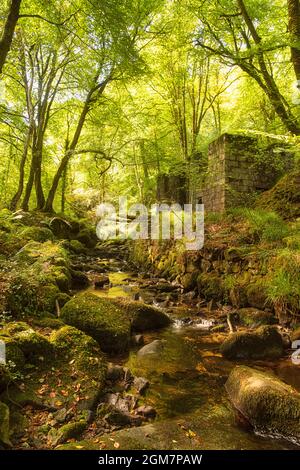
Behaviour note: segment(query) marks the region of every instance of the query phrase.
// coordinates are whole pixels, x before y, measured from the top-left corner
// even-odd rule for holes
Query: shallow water
[[[142,376],[148,379],[151,385],[147,394],[147,404],[151,404],[157,411],[158,415],[157,420],[164,420],[172,418],[179,419],[185,416],[192,415],[201,423],[201,419],[210,414],[215,415],[215,420],[210,418],[204,433],[216,441],[226,443],[228,448],[243,449],[300,449],[288,441],[255,434],[253,430],[245,429],[236,419],[230,403],[226,395],[224,385],[230,371],[237,363],[228,361],[219,354],[219,346],[226,334],[212,334],[208,329],[210,322],[206,320],[200,321],[198,325],[191,327],[181,322],[182,308],[178,315],[175,308],[170,314],[176,322],[171,326],[161,331],[144,335],[145,344],[157,339],[165,341],[163,351],[157,356],[139,357],[136,350],[131,351],[129,357],[123,360],[124,365],[128,366],[135,376]],[[133,279],[131,273],[125,272],[115,272],[109,274],[111,286],[104,289],[94,290],[90,288],[97,295],[111,298],[121,296],[130,297],[133,293],[138,291],[138,279]],[[295,387],[300,391],[300,366],[294,366],[288,357],[275,363],[263,362],[247,363],[252,366],[265,369],[272,370],[281,378]],[[187,305],[187,316],[191,316]]]

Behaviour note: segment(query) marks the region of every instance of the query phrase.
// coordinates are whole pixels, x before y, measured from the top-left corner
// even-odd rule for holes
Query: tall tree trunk
[[[25,165],[27,160],[28,152],[32,135],[32,127],[30,126],[29,125],[24,145],[23,153],[21,158],[19,172],[19,181],[17,190],[10,203],[10,210],[15,211],[17,207],[23,192],[24,184],[25,169]]]
[[[36,164],[35,173],[34,184],[35,182],[36,200],[36,208],[37,210],[41,210],[44,206],[45,202],[44,192],[43,191],[41,177],[42,179],[42,147],[39,146],[36,150],[36,156],[35,160]]]
[[[29,202],[33,185],[34,181],[35,171],[35,154],[32,154],[29,175],[28,180],[27,182],[24,197],[21,206],[24,211],[28,211],[29,207]]]
[[[73,138],[69,147],[66,151],[58,167],[53,179],[44,207],[44,212],[53,212],[53,205],[56,193],[58,188],[59,182],[69,162],[75,151],[83,129],[87,115],[88,115],[91,105],[95,99],[94,95],[97,91],[99,97],[102,95],[107,85],[110,81],[112,77],[109,77],[103,82],[91,88],[91,89],[88,93],[81,112]],[[98,75],[95,79],[95,84],[98,80]]]
[[[73,154],[77,146],[84,124],[87,115],[89,111],[90,105],[90,98],[88,98],[84,104],[75,132],[74,136],[69,149],[65,152],[64,156],[61,161],[54,176],[51,187],[48,194],[46,202],[43,209],[47,212],[53,212],[53,205],[57,189],[61,178],[67,166],[69,161]]]
[[[288,8],[289,26],[289,30],[291,37],[291,57],[296,77],[299,82],[300,87],[300,4],[299,0],[288,0]]]
[[[258,33],[245,5],[244,0],[236,0],[241,11],[241,13],[253,39],[258,48],[258,59],[260,70],[264,80],[264,84],[259,76],[255,72],[252,76],[263,89],[269,98],[272,105],[275,111],[287,129],[289,131],[294,135],[300,135],[300,127],[296,116],[294,116],[287,102],[281,94],[277,85],[272,75],[269,71],[265,61],[261,38]],[[251,71],[247,67],[243,67],[242,63],[239,63],[240,67],[246,71],[251,75]]]
[[[0,75],[2,72],[2,70],[12,43],[14,33],[19,16],[21,1],[23,0],[11,0],[10,8],[4,27],[3,33],[0,42]]]
[[[65,199],[67,183],[67,165],[63,172],[62,178],[62,182],[61,199],[61,212],[64,213],[65,211]]]
[[[61,212],[64,213],[65,211],[65,198],[66,194],[67,182],[68,165],[67,164],[63,172],[62,178],[62,182],[61,201]],[[68,150],[69,146],[69,136],[70,124],[68,120],[67,125],[67,135],[65,143],[65,152]]]
[[[29,202],[34,182],[36,167],[36,153],[32,148],[30,167],[27,183],[26,185],[24,197],[22,202],[21,207],[24,211],[28,211],[29,207]],[[36,129],[34,125],[33,130],[33,142],[35,141],[36,137]]]

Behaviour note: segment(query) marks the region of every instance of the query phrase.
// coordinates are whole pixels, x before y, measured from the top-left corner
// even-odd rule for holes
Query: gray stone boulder
[[[162,353],[164,349],[164,342],[160,340],[155,340],[141,348],[137,353],[138,357],[143,357],[147,356],[158,355]]]

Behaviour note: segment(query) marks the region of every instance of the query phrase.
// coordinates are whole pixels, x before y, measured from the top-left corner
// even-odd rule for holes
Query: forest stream
[[[117,441],[121,448],[139,445],[143,448],[187,448],[191,448],[216,449],[300,449],[294,443],[272,435],[256,432],[232,406],[228,398],[224,385],[231,370],[238,364],[246,364],[258,369],[272,371],[282,379],[300,391],[300,378],[297,366],[292,365],[290,357],[285,357],[276,362],[268,361],[229,361],[222,357],[219,351],[220,344],[229,333],[211,331],[215,321],[207,306],[199,301],[179,292],[172,291],[171,298],[177,300],[170,303],[170,292],[158,292],[155,286],[164,280],[153,278],[148,274],[132,271],[125,260],[113,258],[93,260],[105,265],[110,284],[100,289],[90,286],[86,290],[103,298],[116,298],[121,297],[144,301],[164,310],[172,320],[172,324],[162,330],[142,335],[144,344],[148,344],[155,340],[159,341],[161,346],[155,354],[141,356],[137,353],[142,346],[135,346],[127,356],[114,357],[113,362],[129,369],[134,376],[143,377],[151,383],[144,400],[157,411],[157,416],[150,424],[121,430],[114,433],[113,441]],[[170,282],[168,291],[172,290]]]

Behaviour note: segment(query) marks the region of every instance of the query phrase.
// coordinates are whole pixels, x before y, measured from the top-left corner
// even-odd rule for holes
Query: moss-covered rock
[[[0,403],[0,444],[4,445],[6,447],[11,447],[11,443],[9,437],[9,409],[7,405],[1,402]]]
[[[278,322],[272,312],[264,311],[250,307],[248,308],[242,308],[238,310],[239,319],[241,324],[247,326],[253,327],[253,326],[272,325]]]
[[[87,254],[88,252],[88,251],[87,247],[82,244],[79,240],[70,240],[67,247],[72,253],[79,254]]]
[[[42,360],[49,360],[53,359],[54,350],[52,345],[47,338],[31,329],[27,329],[27,330],[16,333],[13,337],[14,340],[23,353],[26,359],[30,362],[34,362]]]
[[[237,366],[231,373],[226,383],[226,389],[233,404],[257,430],[270,434],[270,433],[300,442],[300,395],[295,389],[279,380],[276,376],[244,366]]]
[[[30,326],[26,323],[21,321],[19,322],[10,322],[6,324],[3,330],[3,332],[7,333],[8,335],[12,335],[12,336],[17,333],[25,331],[30,329]]]
[[[256,280],[256,281],[249,284],[246,288],[246,293],[247,301],[249,306],[262,310],[271,305],[268,299],[267,287],[265,281],[266,280]]]
[[[68,291],[70,285],[71,279],[67,254],[60,245],[49,242],[44,243],[30,242],[23,247],[14,257],[14,263],[17,263],[17,267],[12,270],[10,274],[10,284],[6,298],[7,308],[15,317],[35,315],[40,315],[46,312],[51,313],[56,313],[56,301],[61,291]]]
[[[0,337],[4,342],[6,346],[6,358],[18,368],[22,368],[25,362],[34,362],[46,359],[50,359],[53,358],[53,347],[46,337],[34,331],[29,325],[24,322],[10,322],[2,329]]]
[[[56,330],[63,327],[64,325],[64,321],[63,323],[60,319],[52,317],[45,317],[43,318],[36,318],[32,320],[32,324],[35,326],[43,328],[48,328],[52,330]]]
[[[11,409],[10,412],[10,435],[11,439],[13,442],[17,442],[20,438],[24,436],[26,429],[29,425],[29,421],[22,411],[22,410],[18,411],[18,410]]]
[[[14,257],[18,262],[24,262],[28,264],[34,264],[37,260],[41,264],[47,263],[52,266],[63,266],[68,267],[68,261],[66,253],[60,244],[49,241],[42,243],[31,241],[26,244]]]
[[[263,326],[254,331],[246,332],[239,332],[231,334],[223,343],[221,346],[221,352],[223,356],[229,359],[252,359],[275,358],[281,357],[284,351],[284,344],[283,339],[276,327],[270,326]]]
[[[51,429],[48,435],[49,440],[52,445],[56,446],[65,442],[70,439],[77,438],[83,433],[87,426],[87,422],[84,420],[80,420],[80,421],[69,423],[63,426],[58,429]]]
[[[198,275],[197,279],[197,283],[199,294],[209,300],[213,299],[223,301],[225,293],[224,284],[222,277],[217,274],[212,272],[213,273],[202,273]]]
[[[197,285],[197,281],[198,273],[196,272],[190,272],[192,273],[187,273],[182,276],[181,280],[181,284],[185,292],[186,291],[190,291],[194,289]]]
[[[6,360],[9,365],[17,370],[22,369],[25,363],[25,357],[21,349],[18,345],[17,343],[12,337],[6,336],[1,335],[0,338],[5,344],[6,356]]]
[[[97,372],[99,369],[99,381],[103,381],[106,373],[106,362],[98,344],[94,339],[78,329],[71,326],[64,326],[58,330],[53,332],[50,338],[50,340],[61,357],[73,358],[77,364],[91,367],[94,362],[97,366]],[[92,360],[94,355],[98,360]]]
[[[53,217],[49,222],[49,227],[55,236],[56,237],[62,239],[68,239],[73,237],[76,232],[76,227],[69,221],[65,219],[58,217]]]
[[[115,299],[114,302],[131,322],[131,327],[132,331],[143,332],[149,330],[154,330],[162,328],[170,325],[171,321],[169,317],[162,311],[156,308],[139,301],[133,301],[123,298]]]
[[[77,270],[72,269],[71,271],[72,283],[72,288],[77,289],[83,289],[89,286],[90,282],[88,277],[84,272]]]
[[[97,245],[98,239],[96,235],[96,231],[95,229],[84,227],[79,233],[76,237],[76,238],[80,243],[89,248],[93,248]]]
[[[56,297],[56,301],[58,302],[58,305],[61,309],[70,299],[71,301],[71,296],[66,293],[62,292],[63,293],[59,293]]]
[[[58,368],[64,371],[66,383],[70,378],[70,374],[73,377],[71,387],[79,386],[81,393],[83,396],[78,405],[80,409],[92,409],[97,402],[99,394],[101,394],[104,387],[107,368],[106,361],[101,351],[98,343],[92,338],[76,328],[69,326],[65,326],[52,333],[50,339],[56,351],[56,363]]]
[[[56,299],[60,292],[59,288],[55,285],[51,284],[43,284],[44,281],[34,276],[30,277],[24,273],[18,274],[12,279],[6,299],[7,303],[7,307],[14,317],[22,317],[40,315],[46,312],[53,313],[56,311]]]
[[[68,442],[70,443],[62,444],[58,445],[55,450],[62,450],[60,451],[69,450],[75,451],[86,450],[92,450],[99,451],[99,444],[94,443],[90,440],[81,440],[83,441]]]
[[[286,175],[270,190],[262,194],[257,203],[259,207],[275,211],[286,219],[292,219],[300,217],[300,171],[299,169]]]
[[[99,343],[102,350],[106,352],[119,353],[127,350],[129,346],[130,336],[130,322],[124,315],[122,310],[112,301],[107,299],[103,299],[89,293],[85,293],[76,296],[67,303],[61,310],[61,318],[64,322],[81,330],[95,339]]]
[[[45,227],[26,227],[20,232],[20,236],[27,240],[30,240],[42,243],[51,240],[49,241],[54,241],[54,236],[51,230]]]

